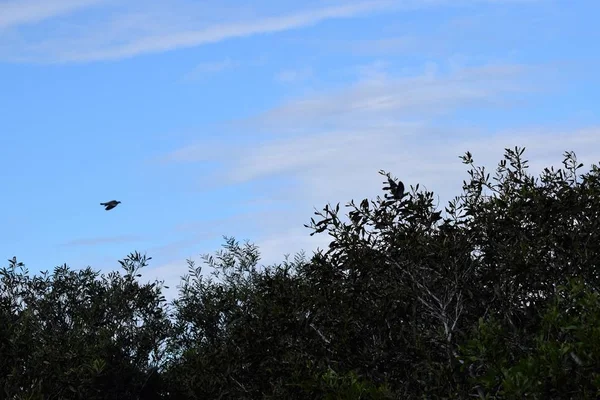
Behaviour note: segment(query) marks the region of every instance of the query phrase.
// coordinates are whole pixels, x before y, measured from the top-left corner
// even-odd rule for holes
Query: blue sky
[[[420,183],[446,199],[458,194],[466,172],[457,157],[470,149],[477,161],[494,167],[505,147],[526,146],[534,169],[560,163],[564,150],[574,150],[586,165],[600,161],[600,61],[598,54],[600,2],[547,0],[273,1],[205,0],[131,1],[101,0],[0,0],[0,179],[3,189],[0,199],[0,258],[19,257],[34,272],[65,263],[77,269],[88,265],[103,270],[117,269],[116,260],[136,249],[154,257],[148,275],[174,281],[187,270],[185,259],[218,249],[225,234],[260,245],[266,263],[282,260],[283,254],[324,246],[327,237],[311,237],[302,225],[310,219],[314,207],[376,195],[382,183],[377,170],[388,169],[408,184]],[[114,198],[123,203],[107,213],[98,204]]]

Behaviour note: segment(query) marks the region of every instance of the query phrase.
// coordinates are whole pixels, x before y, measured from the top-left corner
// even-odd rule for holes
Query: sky
[[[73,268],[91,267],[102,271],[119,270],[117,260],[136,250],[153,257],[144,276],[175,286],[187,269],[186,261],[220,249],[224,235],[258,244],[264,265],[282,261],[284,255],[327,247],[327,235],[309,236],[308,223],[316,207],[379,195],[382,184],[381,169],[391,172],[408,186],[418,184],[439,195],[440,205],[460,193],[467,169],[457,157],[471,150],[477,164],[495,167],[506,147],[524,146],[533,172],[550,165],[560,166],[563,152],[573,150],[587,167],[600,161],[600,53],[599,2],[595,0],[311,0],[296,1],[182,0],[0,0],[0,198],[0,258],[18,257],[34,273],[65,263]],[[114,199],[123,203],[107,213],[98,203]]]

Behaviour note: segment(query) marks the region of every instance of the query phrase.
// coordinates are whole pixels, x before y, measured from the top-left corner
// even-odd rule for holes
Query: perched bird
[[[110,210],[114,208],[119,204],[121,203],[121,201],[111,200],[111,201],[104,203],[100,203],[100,205],[105,207],[105,210]]]
[[[389,182],[392,190],[393,196],[396,200],[401,200],[404,196],[405,191],[405,187],[402,181],[398,181],[396,185],[391,179]]]
[[[404,196],[405,191],[405,187],[402,181],[398,181],[398,183],[395,182],[392,178],[388,176],[388,182],[389,186],[384,188],[385,189],[389,190],[391,192],[391,196],[386,195],[386,198],[390,199],[401,200]]]
[[[396,181],[392,178],[390,174],[385,172],[384,170],[380,170],[379,173],[387,178],[387,182],[384,182],[384,184],[388,184],[390,186],[384,186],[383,189],[389,191],[392,195],[385,194],[385,198],[390,204],[395,201],[401,201],[405,194],[405,186],[402,181]]]

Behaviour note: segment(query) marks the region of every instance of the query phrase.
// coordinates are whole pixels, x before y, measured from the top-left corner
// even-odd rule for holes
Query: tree
[[[392,195],[372,201],[362,200],[358,206],[350,202],[347,223],[339,214],[339,205],[326,207],[317,214],[321,219],[308,225],[316,232],[326,232],[333,237],[328,250],[317,255],[318,262],[309,266],[317,280],[326,281],[327,291],[335,286],[337,294],[348,298],[342,310],[335,310],[336,316],[351,309],[352,330],[342,329],[345,335],[352,331],[351,342],[342,337],[341,358],[375,380],[386,379],[406,398],[425,395],[437,398],[467,397],[472,394],[487,396],[478,386],[473,393],[466,380],[474,372],[472,366],[458,351],[480,319],[498,320],[509,336],[506,344],[512,360],[526,353],[542,327],[543,316],[547,307],[557,296],[557,288],[575,277],[581,279],[587,289],[594,292],[598,290],[600,183],[598,166],[593,166],[590,172],[577,176],[581,166],[573,153],[565,153],[564,170],[545,169],[538,180],[527,173],[527,161],[522,158],[525,149],[507,149],[492,181],[484,168],[475,166],[470,152],[461,158],[469,167],[470,181],[463,184],[464,194],[449,202],[444,219],[433,205],[433,192],[418,192],[418,184],[406,199],[399,200]],[[345,321],[328,331],[339,332]],[[386,190],[393,191],[394,185],[387,185]]]
[[[15,259],[0,274],[0,382],[7,397],[115,398],[327,399],[522,399],[600,398],[600,329],[599,273],[600,255],[600,168],[595,165],[583,175],[574,153],[565,153],[564,169],[545,169],[538,178],[529,174],[523,148],[507,149],[493,177],[467,153],[461,159],[469,168],[463,191],[442,210],[434,205],[434,193],[412,186],[408,189],[388,172],[379,171],[384,178],[383,196],[346,203],[346,215],[339,204],[327,204],[307,226],[315,234],[329,234],[331,243],[308,258],[302,253],[273,266],[261,266],[258,247],[226,237],[223,250],[203,258],[209,273],[189,260],[189,272],[182,280],[178,298],[168,307],[162,296],[160,282],[139,284],[137,270],[148,261],[136,252],[120,263],[126,273],[101,276],[89,269],[75,272],[61,266],[52,275],[30,278]]]
[[[15,259],[9,260],[9,267],[0,269],[0,344],[0,388],[3,398],[38,398],[85,399],[106,398],[135,399],[143,393],[147,399],[154,397],[147,390],[157,384],[156,361],[161,361],[163,343],[169,335],[170,325],[164,306],[166,300],[161,294],[161,282],[140,284],[138,270],[146,266],[147,258],[139,253],[133,253],[120,262],[125,271],[124,275],[114,272],[102,276],[88,268],[76,272],[65,266],[57,267],[52,274],[46,272],[31,278],[24,266]]]

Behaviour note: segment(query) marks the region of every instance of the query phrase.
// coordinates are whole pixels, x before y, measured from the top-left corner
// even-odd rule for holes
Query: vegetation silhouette
[[[484,167],[476,166],[470,152],[461,157],[470,177],[463,184],[463,192],[440,211],[434,204],[434,194],[411,185],[410,190],[384,170],[384,195],[346,204],[327,205],[306,225],[314,235],[326,233],[332,238],[327,249],[319,249],[308,258],[303,252],[274,266],[260,267],[260,251],[254,244],[225,237],[224,249],[203,257],[203,267],[189,261],[189,273],[182,277],[177,298],[169,303],[163,295],[164,282],[140,283],[141,271],[151,259],[135,251],[120,262],[122,271],[102,275],[89,268],[75,272],[64,265],[33,277],[15,257],[0,272],[0,399],[380,399],[595,399],[600,397],[600,269],[600,168],[595,164],[584,174],[573,152],[566,152],[561,169],[546,168],[537,178],[529,174],[523,148],[507,149],[492,178]]]

